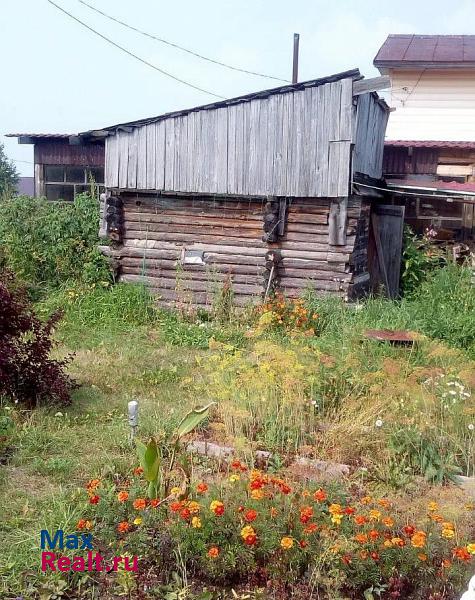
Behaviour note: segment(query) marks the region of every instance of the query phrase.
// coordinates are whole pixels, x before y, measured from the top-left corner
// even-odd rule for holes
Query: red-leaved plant
[[[53,328],[62,316],[60,312],[53,314],[44,324],[35,316],[22,289],[15,285],[14,278],[10,273],[2,271],[0,283],[0,395],[30,408],[47,403],[64,405],[69,403],[71,391],[76,385],[64,369],[71,359],[55,360],[50,357],[54,342],[52,335]]]

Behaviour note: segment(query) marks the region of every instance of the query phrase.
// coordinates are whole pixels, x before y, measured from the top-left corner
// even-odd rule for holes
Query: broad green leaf
[[[139,458],[142,467],[144,471],[144,476],[147,481],[152,482],[156,480],[157,478],[160,465],[160,457],[155,439],[152,437],[147,445],[137,440],[136,445]]]
[[[178,426],[176,433],[177,440],[195,429],[200,423],[208,417],[210,407],[217,403],[212,402],[204,407],[194,409],[187,413]]]

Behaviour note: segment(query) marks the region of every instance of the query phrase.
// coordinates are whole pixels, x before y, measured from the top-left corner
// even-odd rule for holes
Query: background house
[[[353,192],[353,181],[380,182],[384,137],[388,108],[361,78],[358,69],[320,79],[277,88],[220,102],[79,134],[84,139],[104,137],[106,146],[105,157],[107,198],[105,209],[106,230],[116,247],[106,249],[118,262],[122,281],[145,281],[165,302],[186,301],[198,305],[208,305],[213,296],[213,284],[231,278],[236,302],[243,305],[277,287],[291,297],[300,295],[307,286],[319,292],[354,297],[382,284],[392,296],[398,291],[403,207],[376,206],[377,192],[361,187],[359,193]]]
[[[45,197],[51,200],[61,200],[72,201],[76,194],[89,190],[92,179],[99,192],[103,190],[104,182],[104,141],[95,139],[81,140],[78,136],[67,134],[33,134],[17,133],[8,135],[8,137],[17,137],[20,144],[34,144],[34,196],[39,197]]]
[[[405,198],[406,220],[419,232],[430,226],[443,230],[441,236],[468,240],[474,236],[475,164],[475,35],[450,36],[430,35],[390,35],[377,53],[374,63],[383,75],[389,75],[391,84],[389,104],[396,110],[391,113],[388,125],[383,168],[389,187],[396,190],[409,192]]]

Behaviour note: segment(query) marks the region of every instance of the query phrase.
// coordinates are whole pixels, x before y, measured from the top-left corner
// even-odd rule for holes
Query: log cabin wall
[[[367,272],[365,244],[369,211],[369,204],[359,197],[353,197],[348,200],[344,244],[329,246],[330,199],[288,199],[284,232],[275,243],[264,242],[264,218],[267,202],[259,199],[221,199],[186,196],[178,197],[123,193],[120,196],[123,214],[121,242],[111,253],[118,261],[121,281],[142,282],[149,286],[163,304],[189,304],[202,307],[210,307],[217,292],[226,280],[232,283],[235,303],[241,306],[257,302],[271,289],[279,289],[289,297],[297,297],[310,288],[320,295],[331,294],[343,297],[354,296],[362,292],[362,278]]]

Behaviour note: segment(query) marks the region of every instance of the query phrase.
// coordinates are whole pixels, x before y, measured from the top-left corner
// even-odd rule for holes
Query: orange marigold
[[[92,527],[92,523],[90,520],[80,519],[77,524],[76,526],[76,530],[78,531],[85,530],[90,530]]]
[[[135,476],[136,475],[140,475],[143,474],[143,468],[141,466],[137,466],[139,467],[134,468],[133,472]]]
[[[157,498],[150,500],[150,506],[153,508],[157,508],[159,506],[160,502],[161,501]]]
[[[313,515],[313,508],[310,506],[302,506],[300,510],[300,522],[304,524],[308,522],[309,522]]]
[[[257,517],[258,512],[253,509],[248,509],[244,514],[244,520],[247,522],[253,522]]]
[[[390,517],[386,517],[385,519],[384,517],[382,521],[385,526],[390,528],[394,526],[394,520]]]
[[[130,525],[127,521],[123,521],[118,524],[117,528],[120,533],[125,533],[130,529]]]
[[[118,493],[117,497],[118,501],[122,503],[126,501],[128,501],[127,500],[129,496],[128,492],[124,491],[122,491]]]
[[[294,542],[293,538],[286,536],[281,539],[280,545],[284,550],[288,550],[292,548],[294,544]]]
[[[314,523],[309,523],[304,529],[304,533],[307,534],[311,534],[317,531],[318,527],[318,525]]]
[[[98,479],[91,479],[86,485],[86,489],[91,492],[97,489],[97,486],[98,488],[100,484],[100,480]]]
[[[146,499],[142,498],[137,498],[133,503],[133,507],[137,510],[142,510],[146,508],[147,503]]]
[[[320,488],[314,494],[314,500],[318,502],[322,502],[326,500],[327,499],[327,495],[325,491],[324,490]]]
[[[356,524],[361,526],[362,525],[366,524],[368,522],[368,518],[362,515],[359,515],[354,517],[354,520]]]
[[[423,531],[417,531],[412,535],[411,539],[411,543],[413,547],[417,548],[421,548],[425,546],[427,534]]]
[[[208,557],[213,558],[217,558],[220,552],[219,548],[216,546],[212,546],[208,551]]]
[[[206,483],[202,482],[198,484],[196,488],[197,492],[202,494],[206,492],[208,490],[208,486]]]
[[[468,561],[471,559],[471,555],[465,547],[458,547],[453,550],[453,556],[459,560],[462,561]]]
[[[358,543],[363,544],[367,542],[368,541],[368,537],[366,534],[362,533],[355,535],[355,539]]]

